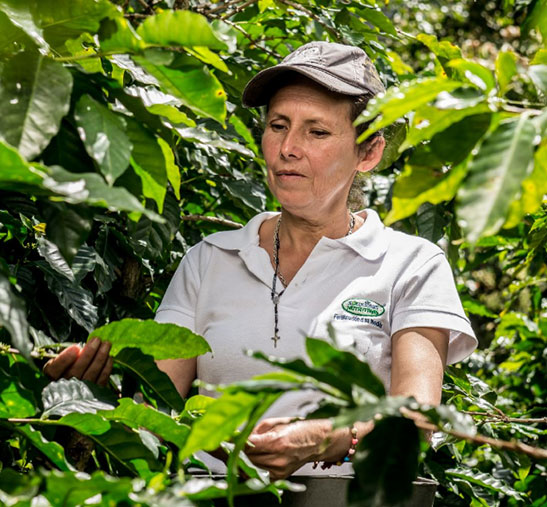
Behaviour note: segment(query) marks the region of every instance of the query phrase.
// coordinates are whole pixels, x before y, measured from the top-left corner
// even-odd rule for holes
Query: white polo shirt
[[[271,298],[273,270],[268,253],[259,246],[258,232],[262,222],[277,213],[266,212],[256,215],[243,229],[215,233],[191,248],[176,271],[156,315],[156,321],[180,324],[205,337],[214,352],[197,357],[197,377],[210,384],[231,383],[274,370],[269,365],[244,355],[245,350],[258,350],[285,358],[306,357],[304,337],[327,338],[327,326],[331,322],[341,345],[355,346],[389,390],[391,361],[391,336],[403,328],[430,327],[450,329],[448,363],[454,363],[468,356],[476,347],[477,341],[460,302],[450,267],[441,249],[427,240],[395,231],[384,226],[375,211],[366,209],[366,222],[354,234],[338,239],[321,238],[279,300],[279,341],[275,349],[272,339],[274,328],[274,310]],[[320,397],[315,393],[300,391],[285,394],[267,413],[267,417],[305,415]],[[305,466],[299,473],[323,473]],[[343,465],[336,472],[342,474],[352,471]],[[202,394],[215,396],[219,394],[202,390]]]

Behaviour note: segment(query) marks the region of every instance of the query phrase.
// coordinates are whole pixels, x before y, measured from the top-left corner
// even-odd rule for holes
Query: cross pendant
[[[274,348],[278,347],[277,346],[277,342],[280,338],[277,334],[277,333],[272,337],[271,338],[274,342]]]

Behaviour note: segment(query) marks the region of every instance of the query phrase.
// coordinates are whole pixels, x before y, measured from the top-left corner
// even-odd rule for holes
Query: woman
[[[176,272],[156,316],[158,321],[178,323],[206,337],[214,352],[196,359],[160,361],[160,367],[168,374],[184,397],[195,377],[212,384],[229,383],[269,371],[270,367],[243,355],[243,349],[260,350],[283,357],[305,356],[304,336],[327,337],[327,324],[333,324],[339,344],[359,350],[393,395],[413,396],[422,403],[439,404],[444,364],[462,360],[477,344],[459,301],[450,269],[441,250],[427,241],[385,228],[374,211],[348,212],[347,199],[355,174],[373,169],[381,159],[385,141],[377,135],[361,146],[356,145],[357,132],[352,123],[369,98],[384,89],[368,56],[359,48],[317,41],[300,47],[279,65],[261,72],[248,83],[242,98],[247,107],[268,106],[262,144],[270,189],[281,205],[281,213],[261,213],[240,230],[215,233],[190,249]],[[270,471],[274,479],[294,474],[333,474],[328,465],[348,457],[357,442],[372,428],[369,422],[333,432],[329,420],[289,420],[307,414],[318,400],[314,392],[287,393],[273,406],[252,433],[247,453],[254,463]],[[105,358],[108,346],[89,343],[75,360],[76,352],[67,350],[66,358],[47,365],[52,377],[73,375],[103,382],[111,369]],[[206,459],[213,472],[223,472],[223,464],[213,458]],[[348,462],[337,468],[335,473],[346,474],[352,471]],[[311,463],[325,461],[326,470]]]

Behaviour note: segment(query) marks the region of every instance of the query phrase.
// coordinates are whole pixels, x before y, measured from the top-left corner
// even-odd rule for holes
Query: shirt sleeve
[[[463,309],[455,284],[451,269],[443,252],[439,252],[414,271],[407,276],[403,276],[395,288],[395,302],[392,317],[392,334],[403,329],[418,327],[430,327],[446,329],[450,331],[447,364],[451,364],[462,360],[471,354],[476,347],[478,342]]]
[[[155,316],[156,321],[162,323],[173,323],[189,329],[195,333],[195,311],[200,285],[200,278],[197,263],[200,249],[197,245],[190,249],[181,261],[171,280],[164,296]]]

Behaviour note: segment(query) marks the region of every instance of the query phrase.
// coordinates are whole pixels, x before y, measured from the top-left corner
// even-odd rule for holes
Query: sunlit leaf
[[[0,368],[0,418],[24,418],[33,416],[36,412],[35,402],[33,398],[33,394],[22,386],[19,381],[2,368]]]
[[[21,53],[13,58],[3,67],[0,79],[0,101],[3,105],[0,117],[0,138],[17,148],[26,159],[33,159],[43,150],[54,135],[58,132],[61,120],[69,110],[72,85],[72,77],[69,71],[62,65],[38,54]]]
[[[97,163],[106,180],[111,185],[127,169],[131,153],[133,147],[125,131],[125,122],[121,116],[117,115],[88,95],[83,95],[76,105],[74,116],[78,127],[78,131],[88,153]]]
[[[361,142],[378,130],[390,124],[407,113],[430,102],[438,96],[438,94],[444,91],[451,91],[462,86],[462,82],[439,78],[427,78],[404,83],[399,87],[392,87],[385,94],[376,97],[370,101],[366,111],[360,115],[356,122],[358,124],[369,121],[378,115],[378,117],[364,133],[356,141]]]
[[[488,112],[490,108],[485,104],[481,104],[477,106],[463,109],[440,109],[430,106],[425,106],[416,111],[404,143],[399,147],[399,153],[422,142],[430,139],[435,135],[452,125],[469,116]]]
[[[120,422],[132,428],[145,428],[153,433],[162,439],[172,443],[181,448],[183,447],[190,431],[189,427],[183,424],[178,423],[169,416],[146,405],[136,403],[130,399],[124,398],[119,401],[119,406],[113,410],[100,412],[100,415],[108,420]]]
[[[475,86],[487,94],[493,89],[495,88],[495,80],[493,75],[489,69],[477,63],[462,59],[457,59],[449,62],[449,66],[454,69],[455,69],[460,79],[466,79],[472,83]]]
[[[455,196],[461,182],[466,175],[465,164],[460,164],[445,174],[427,167],[413,166],[407,166],[396,182],[393,191],[392,208],[384,220],[387,225],[391,224],[415,213],[421,205],[427,202],[434,204],[450,200]]]
[[[517,72],[516,61],[517,59],[516,54],[510,51],[500,51],[497,56],[495,65],[496,67],[496,75],[500,89],[500,93],[502,96],[505,92],[513,77]]]
[[[145,42],[165,46],[201,46],[208,47],[212,49],[227,49],[226,44],[220,40],[216,33],[207,22],[205,17],[189,11],[169,11],[167,10],[159,14],[147,17],[145,21],[138,27],[137,32]]]
[[[471,242],[475,241],[482,235],[495,233],[504,222],[512,200],[516,198],[522,182],[531,171],[533,158],[533,141],[536,135],[536,129],[526,114],[519,117],[503,121],[499,125],[484,141],[468,166],[468,176],[458,194],[457,214]]]
[[[43,30],[38,26],[36,24],[32,16],[32,12],[29,8],[29,2],[22,2],[15,0],[0,0],[0,11],[4,12],[13,24],[22,30],[34,41],[44,54],[49,50],[49,46],[43,36]]]
[[[128,118],[128,134],[133,146],[131,164],[135,172],[141,179],[143,195],[154,200],[157,204],[159,213],[163,213],[163,207],[167,186],[167,172],[166,163],[161,146],[160,146],[156,137],[138,122]]]
[[[188,107],[199,115],[215,119],[223,124],[226,114],[225,98],[226,94],[218,79],[205,68],[198,68],[192,67],[187,70],[172,69],[166,66],[153,63],[141,56],[136,56],[135,60],[149,73],[156,78],[166,92],[180,99],[184,105]]]
[[[113,398],[113,394],[110,392],[108,398],[104,390],[90,383],[86,383],[75,378],[68,379],[60,379],[49,384],[42,392],[42,400],[44,408],[42,419],[53,415],[62,416],[75,412],[81,413],[95,413],[99,410],[108,410],[114,407]]]
[[[511,202],[508,214],[507,220],[504,225],[505,228],[511,228],[517,226],[525,215],[529,213],[534,213],[541,205],[547,193],[547,143],[543,143],[536,151],[534,157],[534,165],[531,174],[522,181],[520,198]]]
[[[230,438],[241,424],[247,419],[257,402],[257,396],[243,392],[233,393],[226,393],[209,406],[203,416],[193,424],[190,434],[184,447],[181,452],[181,457],[187,457],[199,450],[207,450],[212,451],[219,447],[221,442]],[[210,428],[214,428],[213,432]]]
[[[104,341],[108,341],[112,344],[111,355],[116,356],[121,349],[129,347],[141,349],[143,353],[153,356],[155,360],[165,359],[188,358],[194,357],[211,351],[210,347],[202,337],[185,328],[174,324],[160,323],[150,320],[140,320],[127,318],[98,328],[91,333],[89,338],[98,337]]]

